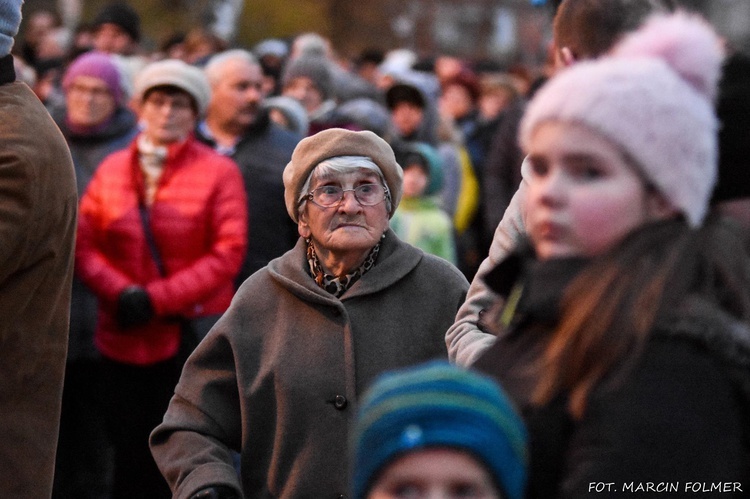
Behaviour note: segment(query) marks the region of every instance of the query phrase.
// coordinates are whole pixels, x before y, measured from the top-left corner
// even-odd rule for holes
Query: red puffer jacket
[[[168,277],[162,277],[149,249],[139,214],[139,201],[144,190],[143,177],[138,162],[137,137],[128,148],[110,155],[101,164],[81,200],[76,251],[76,269],[80,277],[99,297],[99,313],[95,342],[102,355],[120,362],[141,365],[152,364],[172,357],[179,348],[180,329],[173,317],[179,315],[190,317],[223,313],[233,297],[233,279],[239,270],[246,251],[247,208],[242,177],[235,163],[198,142],[192,136],[183,143],[171,146],[150,212],[151,229]],[[149,324],[124,331],[118,327],[115,318],[117,298],[126,287],[135,284],[146,288],[157,315]]]

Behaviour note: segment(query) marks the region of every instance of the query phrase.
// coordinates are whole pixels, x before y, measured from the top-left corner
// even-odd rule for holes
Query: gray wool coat
[[[348,486],[348,427],[355,413],[358,397],[378,373],[435,358],[448,358],[443,333],[451,325],[468,289],[468,282],[456,268],[405,243],[388,230],[375,266],[338,299],[318,287],[306,271],[305,243],[301,238],[296,247],[250,277],[239,289],[230,308],[188,360],[163,422],[151,435],[151,450],[177,498],[187,498],[205,486],[224,484],[243,491],[245,497],[322,498],[345,497]],[[241,487],[232,463],[230,448],[241,452]]]

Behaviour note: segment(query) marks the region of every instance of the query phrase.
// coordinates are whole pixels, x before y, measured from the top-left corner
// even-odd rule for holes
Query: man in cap
[[[0,132],[3,153],[0,162],[0,315],[0,460],[0,497],[27,498],[50,497],[52,486],[67,343],[77,205],[76,185],[72,160],[64,138],[44,107],[35,95],[24,83],[16,82],[11,48],[20,24],[22,0],[4,0],[0,5]]]

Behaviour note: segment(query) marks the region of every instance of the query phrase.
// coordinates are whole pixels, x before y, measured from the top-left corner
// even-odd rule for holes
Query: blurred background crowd
[[[163,163],[173,156],[139,140],[134,142],[146,119],[138,98],[182,116],[196,139],[238,164],[248,199],[242,198],[236,174],[234,203],[247,205],[247,214],[235,209],[234,253],[245,253],[234,289],[247,277],[293,247],[299,235],[284,206],[281,173],[297,143],[305,137],[333,127],[373,131],[391,145],[404,172],[404,198],[389,224],[401,239],[454,263],[470,282],[490,248],[496,228],[520,182],[522,153],[515,138],[527,101],[551,74],[551,0],[414,0],[367,2],[325,1],[245,2],[234,0],[153,0],[128,3],[26,0],[21,30],[13,50],[18,77],[29,85],[51,113],[68,142],[76,170],[79,196],[83,197],[97,168],[108,155],[131,145],[142,156]],[[106,496],[111,484],[111,457],[91,383],[100,367],[93,339],[97,308],[96,299],[82,281],[74,281],[69,348],[54,497]],[[704,13],[725,37],[727,45],[741,53],[750,47],[750,3],[745,0],[674,0],[676,4]],[[151,62],[176,58],[190,67],[164,66],[146,78],[143,71]],[[77,273],[90,268],[85,246],[79,243]],[[186,95],[152,94],[152,88],[176,87]],[[137,295],[129,294],[127,307],[140,313]],[[192,71],[202,71],[210,88],[205,88]],[[243,256],[234,255],[232,275]],[[99,199],[101,211],[106,211],[109,199]],[[97,274],[91,269],[87,280],[96,282]],[[175,380],[165,378],[170,391]]]

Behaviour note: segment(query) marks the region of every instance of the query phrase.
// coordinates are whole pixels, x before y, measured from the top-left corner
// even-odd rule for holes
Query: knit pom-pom
[[[715,100],[724,52],[722,42],[713,28],[700,15],[679,11],[668,15],[661,14],[653,16],[639,29],[624,38],[614,49],[612,55],[619,57],[652,57],[662,59],[687,82],[711,101]]]

